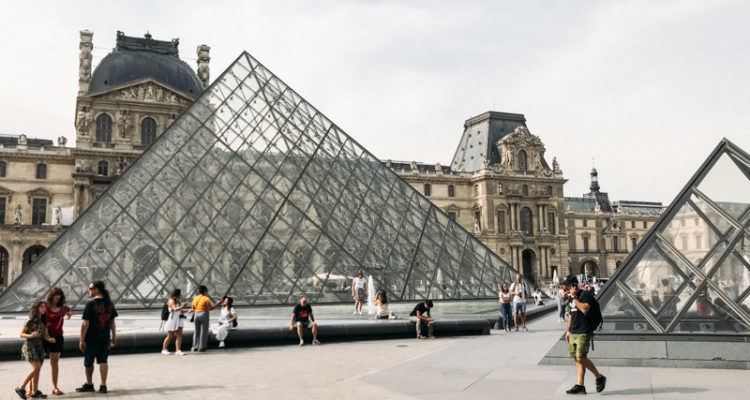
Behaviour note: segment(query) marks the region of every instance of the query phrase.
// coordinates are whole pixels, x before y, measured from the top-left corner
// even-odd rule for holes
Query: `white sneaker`
[[[304,340],[300,340],[299,345],[300,346],[304,346]]]
[[[320,345],[320,342],[316,339],[314,340],[313,341],[313,345]]]
[[[180,350],[176,351],[174,354],[179,356],[183,356],[186,354]]]
[[[225,342],[224,341],[220,341],[219,346],[217,347],[222,348],[226,347],[225,346]]]
[[[362,315],[362,312],[360,311],[357,313],[360,315]]]
[[[357,311],[355,310],[353,313],[353,315],[357,315]]]
[[[164,349],[166,350],[162,350],[161,353],[163,355],[171,355],[171,354],[168,350]]]

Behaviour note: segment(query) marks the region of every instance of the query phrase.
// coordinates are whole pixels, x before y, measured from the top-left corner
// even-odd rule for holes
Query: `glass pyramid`
[[[750,156],[725,138],[718,146],[613,277],[599,298],[604,319],[603,332],[621,334],[697,334],[750,335]]]
[[[360,268],[373,278],[374,287],[386,290],[392,300],[494,298],[500,282],[513,280],[516,271],[458,225],[247,53],[243,53],[161,137],[146,151],[0,297],[0,311],[22,311],[53,287],[62,287],[72,307],[81,308],[87,300],[87,282],[100,279],[106,281],[119,308],[160,308],[171,289],[180,288],[188,296],[204,283],[214,296],[231,295],[238,305],[293,304],[304,294],[317,303],[350,302],[350,280]]]

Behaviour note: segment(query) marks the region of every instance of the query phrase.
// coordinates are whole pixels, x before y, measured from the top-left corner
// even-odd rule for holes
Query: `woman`
[[[512,301],[513,297],[513,293],[509,291],[507,283],[502,283],[499,295],[500,312],[501,316],[503,329],[507,332],[510,332],[509,325],[512,317],[511,306]]]
[[[387,296],[385,291],[380,291],[375,294],[374,304],[376,307],[376,319],[388,319],[389,317],[388,301]]]
[[[212,303],[211,299],[207,296],[208,292],[208,288],[202,284],[199,288],[199,295],[192,300],[192,308],[195,313],[194,317],[195,329],[193,339],[193,343],[191,351],[205,352],[207,347],[209,324],[209,312],[218,307],[222,300],[218,300],[216,303]]]
[[[556,297],[558,309],[558,322],[566,322],[566,315],[568,300],[567,296],[567,292],[562,288],[558,288],[556,291]]]
[[[236,325],[237,317],[236,311],[233,307],[233,299],[230,297],[224,297],[219,321],[211,327],[213,333],[219,341],[219,348],[225,348],[225,339],[227,338],[229,330],[234,329]]]
[[[165,329],[167,332],[167,336],[163,343],[161,354],[166,355],[170,355],[168,348],[173,338],[176,338],[175,346],[176,350],[175,354],[181,356],[185,354],[181,351],[182,339],[182,335],[184,324],[184,318],[182,314],[187,311],[187,303],[182,302],[180,289],[175,289],[170,295],[167,305],[169,312],[169,316],[165,325]]]
[[[49,336],[56,340],[53,342],[44,342],[46,349],[49,353],[51,370],[52,386],[52,393],[55,395],[61,395],[65,394],[57,387],[59,371],[59,361],[61,353],[64,347],[63,326],[64,319],[70,319],[72,315],[70,308],[66,304],[66,298],[62,289],[56,287],[50,290],[47,297],[45,319],[46,317],[46,324]]]
[[[46,355],[42,339],[54,343],[55,339],[49,337],[45,321],[46,313],[46,302],[36,302],[31,308],[29,316],[19,336],[26,340],[22,348],[22,358],[30,363],[32,368],[31,372],[27,375],[21,385],[15,389],[16,394],[23,399],[28,398],[46,398],[47,396],[40,391],[38,386],[40,371]],[[25,388],[28,383],[29,387],[28,397]]]
[[[362,307],[366,294],[366,281],[363,275],[363,271],[359,271],[356,278],[353,279],[352,286],[352,296],[355,301],[355,309],[354,314],[362,315]]]
[[[532,295],[534,297],[535,301],[535,305],[540,306],[544,305],[544,302],[542,301],[542,297],[540,289],[537,287]]]

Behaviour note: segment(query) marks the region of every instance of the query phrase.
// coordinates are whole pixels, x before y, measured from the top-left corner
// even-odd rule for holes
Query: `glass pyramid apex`
[[[86,285],[93,280],[105,280],[119,308],[159,308],[174,287],[189,296],[202,284],[208,286],[211,294],[233,296],[237,305],[293,304],[304,294],[317,303],[350,302],[348,284],[359,269],[372,278],[376,288],[387,292],[391,300],[494,298],[500,283],[516,271],[421,195],[245,51],[0,297],[0,311],[22,311],[53,287],[64,289],[70,306],[81,309],[87,301]]]
[[[603,332],[619,334],[696,335],[727,335],[750,336],[750,166],[750,155],[724,138],[648,233],[616,272],[599,298],[604,318]]]

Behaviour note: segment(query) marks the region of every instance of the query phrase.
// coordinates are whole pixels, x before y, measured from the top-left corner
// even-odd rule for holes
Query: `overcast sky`
[[[530,130],[546,144],[548,162],[556,156],[568,180],[566,196],[577,196],[588,191],[591,162],[598,168],[601,187],[615,200],[649,200],[669,203],[723,136],[750,151],[750,2],[736,1],[332,1],[130,1],[28,2],[0,0],[0,35],[3,39],[2,90],[0,97],[0,133],[55,139],[59,136],[75,137],[73,122],[77,90],[79,29],[94,31],[94,66],[114,47],[117,29],[136,37],[148,31],[157,39],[180,38],[180,56],[194,68],[197,44],[211,45],[211,70],[213,79],[245,49],[379,158],[449,164],[462,133],[464,120],[489,110],[524,113]]]

